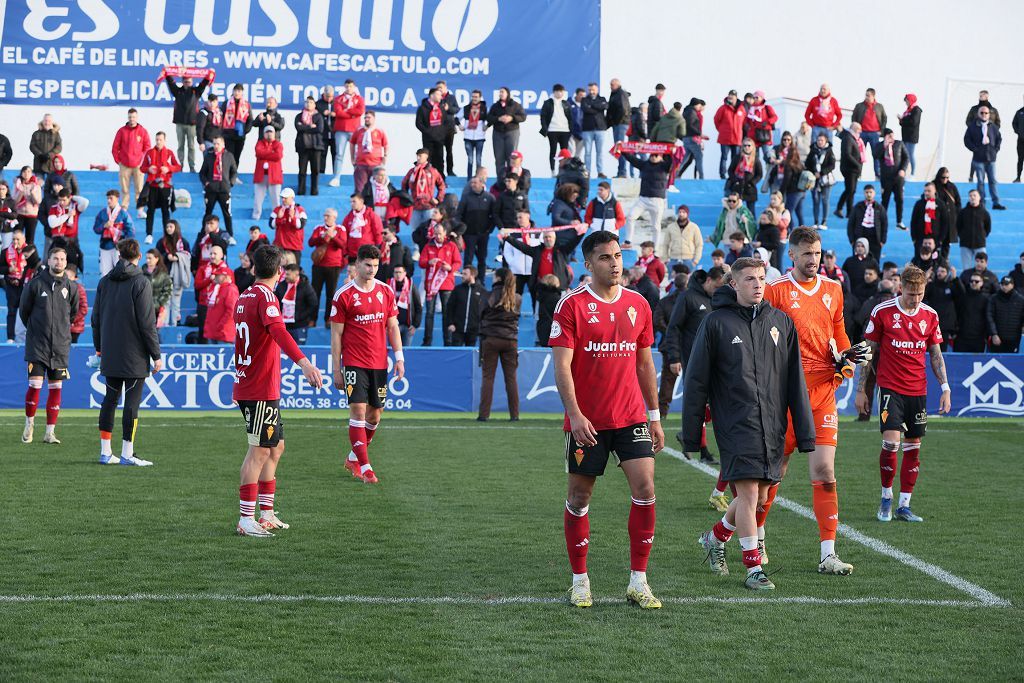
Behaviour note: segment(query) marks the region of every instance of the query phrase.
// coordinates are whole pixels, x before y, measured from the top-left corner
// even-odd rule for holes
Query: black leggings
[[[106,392],[100,410],[98,424],[100,432],[112,432],[114,424],[114,415],[123,391],[124,395],[124,405],[122,411],[122,440],[127,441],[134,441],[143,389],[145,385],[145,378],[124,378],[106,377]]]
[[[570,136],[570,132],[552,132],[548,131],[547,136],[549,147],[549,165],[553,174],[556,164],[556,155],[559,150],[564,149],[568,149]]]
[[[313,265],[312,270],[312,287],[317,296],[318,306],[316,315],[314,315],[314,321],[318,315],[320,303],[324,301],[324,297],[320,295],[322,289],[326,289],[326,301],[330,302],[333,298],[341,272],[341,267],[328,267]],[[325,323],[329,321],[330,315],[330,303],[324,305],[324,317]]]

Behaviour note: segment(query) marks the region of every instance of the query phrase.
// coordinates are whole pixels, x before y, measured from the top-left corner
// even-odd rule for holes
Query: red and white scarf
[[[427,164],[415,168],[413,174],[412,183],[414,200],[425,197],[428,199],[432,196],[432,174],[430,173],[431,167]]]
[[[739,158],[739,162],[736,167],[735,176],[741,178],[745,176],[745,174],[753,172],[753,164],[752,157],[748,157],[747,155],[741,154]]]
[[[441,257],[440,249],[443,248],[444,244],[438,245],[434,243],[439,249],[437,259],[430,267],[430,272],[428,272],[425,279],[426,283],[426,291],[427,299],[431,300],[437,295],[447,278],[448,273],[444,268],[445,262]]]
[[[120,239],[123,229],[123,221],[117,221],[121,211],[120,205],[116,205],[113,209],[108,208],[108,219],[112,227],[104,229],[103,236],[108,238],[116,244]]]
[[[862,164],[866,162],[866,155],[865,146],[863,140],[858,136],[856,140],[858,147],[860,160]]]
[[[347,112],[355,106],[356,102],[356,95],[351,93],[351,95],[344,91],[338,98],[340,102],[342,108]]]
[[[644,257],[644,256],[639,257],[636,262],[636,265],[642,267],[646,270],[650,264],[654,262],[656,255],[653,253],[648,256]]]
[[[431,109],[429,115],[429,125],[432,127],[436,127],[442,125],[443,119],[443,115],[439,104],[431,102]]]
[[[361,239],[363,234],[363,229],[367,223],[365,211],[366,211],[365,207],[362,211],[352,211],[352,218],[348,231],[348,237],[351,238]]]
[[[313,116],[314,112],[307,109],[303,109],[301,113],[301,120],[303,124],[309,126],[313,125]]]
[[[243,98],[237,100],[232,97],[228,101],[223,119],[222,127],[234,129],[236,120],[244,123],[248,121],[251,108],[249,102]]]
[[[373,134],[376,129],[374,128],[364,128],[361,140],[361,145],[366,153],[372,153],[374,147]]]
[[[388,284],[396,294],[396,303],[399,308],[406,309],[409,307],[409,300],[411,287],[409,285],[409,279],[403,280],[403,286],[401,290],[398,289],[396,279],[393,277],[388,280]]]
[[[474,130],[479,126],[481,116],[482,103],[473,104],[471,103],[468,108],[467,128]]]
[[[297,286],[298,282],[293,283],[287,283],[286,290],[282,298],[282,309],[283,321],[286,323],[295,323],[296,300]]]
[[[212,174],[213,181],[223,181],[223,163],[222,161],[223,151],[214,153],[214,164]]]
[[[936,209],[937,205],[935,200],[926,200],[924,215],[924,235],[932,235],[934,222],[936,215]]]
[[[215,70],[206,68],[175,66],[164,66],[157,79],[157,83],[163,80],[168,76],[172,77],[189,78],[205,80],[212,84],[215,79]]]
[[[390,198],[390,193],[386,183],[378,183],[374,180],[371,180],[371,186],[373,194],[373,202],[375,207],[386,207]]]
[[[894,157],[893,153],[894,143],[885,145],[885,164],[890,167],[894,165]]]
[[[21,251],[12,244],[7,249],[8,277],[14,280],[19,280],[23,277],[27,264],[26,260]]]

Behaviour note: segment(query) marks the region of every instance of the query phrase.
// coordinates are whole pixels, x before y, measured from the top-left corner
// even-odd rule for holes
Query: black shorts
[[[375,408],[383,408],[387,398],[388,375],[386,369],[369,369],[353,366],[344,366],[344,379],[349,404],[363,403]]]
[[[654,457],[652,438],[647,421],[629,426],[597,432],[597,444],[593,446],[583,446],[577,443],[570,432],[565,432],[566,446],[566,473],[592,476],[603,476],[610,455],[614,455],[618,463],[639,458]]]
[[[270,448],[276,447],[284,437],[283,432],[283,425],[280,415],[279,400],[265,401],[241,400],[237,402],[246,423],[246,432],[249,445]]]
[[[61,381],[70,379],[70,374],[67,368],[50,368],[37,362],[28,362],[28,378],[40,377],[44,377],[49,381]]]
[[[902,431],[905,438],[917,439],[925,436],[927,423],[927,410],[926,406],[927,396],[908,396],[879,386],[879,406],[880,428],[882,432],[893,430]]]

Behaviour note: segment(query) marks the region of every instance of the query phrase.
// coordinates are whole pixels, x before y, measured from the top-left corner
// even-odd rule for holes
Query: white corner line
[[[969,595],[985,605],[995,607],[1012,607],[1011,602],[936,565],[924,561],[881,540],[871,537],[844,523],[839,523],[838,534],[879,553],[894,559],[960,591]],[[681,452],[673,448],[665,447],[662,452],[708,475],[717,479],[719,473],[717,469],[699,461],[685,458]],[[778,495],[773,503],[814,522],[815,517],[812,509]]]

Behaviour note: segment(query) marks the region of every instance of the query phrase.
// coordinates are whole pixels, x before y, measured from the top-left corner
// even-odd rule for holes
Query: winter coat
[[[707,294],[704,288],[708,276],[705,270],[697,270],[690,278],[686,291],[678,295],[667,325],[661,350],[664,355],[663,364],[668,364],[680,362],[686,365],[699,328],[704,319],[712,310],[711,296]]]
[[[991,231],[991,216],[983,204],[973,208],[969,203],[960,210],[957,221],[957,230],[960,246],[972,249],[980,249],[985,247],[987,238]]]
[[[480,325],[479,333],[481,338],[487,337],[517,341],[522,299],[521,295],[516,294],[516,303],[512,311],[507,311],[500,306],[502,295],[502,284],[496,282],[493,290],[481,298]]]
[[[254,185],[265,181],[270,185],[283,185],[283,175],[282,162],[284,154],[284,147],[282,142],[276,139],[271,141],[261,138],[256,144],[254,150],[256,161],[253,179]]]
[[[10,163],[13,155],[13,151],[9,139],[4,135],[0,133],[0,172]]]
[[[760,158],[755,156],[752,170],[746,172],[741,176],[737,176],[736,171],[739,165],[742,155],[737,155],[731,162],[726,182],[726,186],[730,191],[738,193],[743,202],[756,202],[759,190],[758,185],[763,177],[763,167]]]
[[[496,200],[490,192],[482,190],[478,193],[467,188],[460,201],[455,216],[460,221],[466,225],[465,235],[489,235],[495,226],[495,210]]]
[[[148,150],[143,157],[140,169],[145,175],[147,185],[159,188],[165,187],[169,188],[173,186],[173,175],[183,169],[173,150],[166,146],[160,149],[154,147]],[[150,173],[150,167],[156,167],[156,173]],[[166,166],[168,170],[165,174],[160,169]]]
[[[166,83],[174,101],[172,116],[172,123],[179,125],[195,125],[201,102],[202,94],[210,83],[208,79],[203,79],[199,84],[186,88],[178,84],[173,76],[166,76]]]
[[[1024,296],[1015,290],[1012,290],[1008,293],[1000,291],[990,297],[987,304],[986,314],[989,336],[998,335],[1004,345],[1012,345],[1021,338],[1024,321]]]
[[[821,182],[828,174],[834,172],[836,162],[833,150],[831,144],[827,147],[823,149],[818,148],[815,143],[811,149],[805,160],[804,164],[805,168],[818,176],[816,187],[818,190],[822,187]]]
[[[547,211],[551,218],[551,226],[556,227],[582,222],[577,208],[558,197],[555,197],[549,205]]]
[[[77,284],[70,281],[64,275],[56,277],[47,269],[43,269],[30,280],[22,291],[18,314],[26,328],[24,360],[29,363],[37,363],[54,370],[68,368],[71,339],[71,326],[78,312],[81,293]]]
[[[698,112],[694,105],[689,105],[683,108],[682,116],[687,130],[688,137],[698,137],[702,135],[702,119],[701,112]]]
[[[203,184],[205,191],[214,192],[225,192],[230,194],[235,180],[238,176],[237,163],[232,153],[225,149],[222,153],[221,162],[221,180],[214,180],[215,153],[212,147],[204,155],[199,174],[200,180]]]
[[[864,274],[869,267],[879,268],[878,262],[869,254],[861,258],[853,254],[843,262],[841,269],[847,276],[852,292],[856,293],[855,287],[860,283],[864,283]]]
[[[589,196],[590,180],[589,173],[583,161],[580,159],[573,157],[561,165],[556,178],[555,189],[566,183],[572,183],[580,187],[580,195],[577,200],[578,207],[585,206]]]
[[[401,183],[401,190],[409,192],[413,200],[413,210],[425,210],[437,205],[443,199],[446,187],[443,176],[427,162],[422,168],[414,165],[404,177]],[[415,178],[418,173],[426,173],[428,176],[424,195],[416,195]]]
[[[837,100],[830,94],[823,99],[820,95],[816,95],[808,101],[808,105],[805,111],[805,121],[813,127],[818,127],[833,128],[839,125],[842,119],[842,110]],[[821,111],[822,106],[827,103],[832,110],[826,114]]]
[[[532,173],[526,168],[521,166],[515,171],[519,177],[517,184],[517,190],[529,196],[529,194],[532,183]],[[497,181],[495,185],[498,189],[499,194],[505,188],[505,179],[507,175],[513,172],[512,167],[506,166],[499,170],[497,176]]]
[[[309,238],[308,245],[315,249],[321,246],[327,246],[323,256],[318,264],[313,264],[322,268],[340,268],[347,265],[346,251],[347,247],[347,235],[342,225],[336,224],[334,238],[328,237],[328,228],[323,225],[317,226]]]
[[[570,283],[569,266],[569,259],[574,253],[576,248],[583,239],[583,235],[569,233],[573,236],[563,243],[556,242],[552,255],[553,275],[558,278],[561,290],[567,289]],[[504,243],[521,252],[532,259],[530,282],[530,288],[537,287],[540,278],[539,273],[543,254],[546,248],[543,244],[529,245],[512,235],[508,235]]]
[[[433,108],[433,104],[429,98],[425,98],[418,107],[415,113],[415,125],[422,135],[423,139],[435,142],[443,142],[449,129],[448,121],[452,118],[448,113],[443,102],[437,104],[441,118],[437,125],[431,125],[430,118]]]
[[[589,225],[593,230],[618,231],[625,225],[626,219],[623,207],[614,194],[610,194],[607,200],[601,200],[599,195],[589,202],[584,215],[583,222]]]
[[[421,248],[419,264],[425,272],[424,286],[426,286],[426,277],[432,269],[430,261],[436,258],[441,263],[446,263],[450,266],[445,279],[441,284],[438,290],[439,292],[450,291],[454,289],[454,274],[462,268],[462,255],[454,241],[446,239],[440,246],[432,239]],[[437,263],[433,267],[440,267]]]
[[[670,173],[673,164],[669,157],[663,156],[661,161],[656,163],[649,159],[642,159],[632,154],[623,152],[622,155],[631,165],[639,170],[641,179],[639,195],[646,198],[665,198],[668,186],[671,182]],[[668,114],[663,120],[669,119]]]
[[[279,142],[281,139],[281,134],[285,126],[285,122],[283,117],[278,109],[272,110],[268,109],[255,116],[254,121],[255,126],[261,139],[265,128],[269,126],[273,127],[277,133],[276,138]]]
[[[415,273],[415,265],[410,248],[395,235],[395,241],[382,247],[382,255],[386,249],[387,251],[388,260],[386,264],[382,256],[376,279],[386,283],[393,277],[395,267],[400,265],[404,267],[409,278],[413,277]]]
[[[157,310],[166,307],[169,302],[172,295],[173,284],[168,273],[149,273],[143,270],[144,273],[150,280],[153,292],[153,299],[154,305]]]
[[[940,330],[947,341],[955,338],[958,333],[957,303],[963,296],[965,291],[963,283],[957,278],[950,278],[946,281],[940,281],[934,280],[926,285],[924,303],[934,309],[938,315]]]
[[[516,227],[517,223],[516,215],[519,210],[529,210],[529,201],[526,195],[520,191],[512,191],[506,190],[496,198],[494,206],[494,214],[495,222],[499,227],[510,229]]]
[[[965,121],[965,125],[970,125],[978,119],[978,111],[981,106],[986,106],[990,111],[990,118],[993,123],[998,126],[1001,126],[1001,121],[998,109],[994,107],[990,101],[980,101],[970,108]]]
[[[874,104],[874,111],[878,126],[878,132],[884,131],[887,127],[887,115],[884,107],[881,103],[876,101]],[[862,124],[869,105],[862,101],[855,105],[850,121]],[[877,131],[868,131],[872,133]]]
[[[455,326],[456,332],[466,335],[475,335],[479,333],[481,300],[487,293],[483,285],[477,282],[471,285],[463,281],[453,289],[443,316],[443,326],[445,330],[451,325]]]
[[[648,139],[648,130],[647,121],[638,107],[634,107],[631,112],[629,135],[629,141],[644,141]]]
[[[32,133],[30,140],[30,151],[33,156],[33,173],[39,174],[51,172],[51,161],[53,156],[62,153],[62,142],[59,125],[54,124],[50,130],[45,130],[40,122],[38,129]]]
[[[746,112],[743,102],[738,99],[734,105],[729,105],[727,98],[714,114],[714,124],[718,133],[718,145],[738,146],[742,143],[744,123]]]
[[[648,276],[644,276],[628,287],[640,294],[647,302],[650,308],[652,315],[660,299],[660,289],[658,285],[654,284]]]
[[[586,95],[580,104],[583,113],[582,128],[583,132],[594,131],[602,131],[608,128],[606,113],[608,106],[608,101],[601,95],[594,96]]]
[[[77,310],[72,321],[70,330],[73,335],[83,333],[85,326],[85,317],[88,313],[89,305],[85,288],[80,282],[76,281],[72,284],[78,289],[78,303]]]
[[[915,105],[911,109],[909,114],[900,118],[899,123],[901,130],[901,135],[902,141],[906,144],[915,144],[919,142],[920,126],[922,111],[920,107]]]
[[[666,109],[661,99],[656,94],[648,97],[648,107],[647,124],[648,130],[653,130],[660,119],[665,114]]]
[[[855,204],[847,222],[847,235],[849,244],[853,244],[859,236],[867,206],[866,200],[861,200]],[[874,226],[877,244],[883,244],[887,243],[888,225],[887,214],[883,206],[878,202],[874,200]]]
[[[492,105],[489,110],[487,116],[487,125],[497,133],[503,133],[518,130],[519,124],[525,121],[526,117],[525,111],[520,103],[510,98],[503,102],[499,100]],[[498,118],[504,115],[508,115],[512,117],[512,121],[505,123],[499,121]]]
[[[960,350],[960,344],[983,348],[988,335],[988,329],[987,312],[989,295],[983,291],[972,290],[969,286],[965,286],[963,295],[957,303],[956,309],[958,328],[954,349]]]
[[[815,424],[808,397],[795,327],[791,319],[766,301],[754,307],[741,306],[732,287],[723,287],[715,292],[712,303],[715,310],[706,317],[697,334],[685,373],[683,409],[684,452],[699,451],[706,406],[710,406],[722,461],[723,481],[750,479],[780,481],[788,418],[791,414],[799,452],[812,452],[815,444]]]
[[[848,129],[845,129],[838,134],[841,142],[840,163],[840,170],[843,175],[848,175],[852,174],[859,175],[862,170],[863,164],[857,139]]]
[[[294,124],[296,131],[295,151],[299,153],[315,151],[322,151],[325,146],[323,134],[324,130],[324,122],[322,117],[319,112],[313,112],[310,125],[302,122],[303,112],[299,112],[294,119]]]
[[[1016,111],[1011,123],[1012,129],[1017,135],[1019,137],[1024,136],[1024,106],[1022,108]],[[5,164],[0,163],[0,167]],[[0,162],[2,162],[1,158]]]
[[[343,99],[346,93],[336,94],[332,104],[334,117],[333,122],[333,131],[354,132],[360,125],[365,112],[365,100],[359,93],[355,93],[351,98]],[[349,105],[346,107],[346,100]]]
[[[999,291],[999,280],[995,273],[987,269],[980,274],[983,280],[982,291],[987,295],[991,295]],[[959,276],[965,288],[970,289],[969,281],[971,276],[978,273],[975,266],[960,273]]]
[[[941,183],[936,181],[936,199],[944,205],[948,216],[951,235],[949,241],[952,243],[958,241],[958,220],[962,205],[961,197],[955,183],[951,182]]]
[[[685,139],[687,132],[686,124],[682,117],[681,113],[673,108],[659,118],[657,123],[649,127],[649,134],[651,142],[675,143],[676,141]]]
[[[217,293],[215,301],[211,304],[207,303],[207,311],[202,336],[209,340],[222,342],[233,343],[235,338],[234,310],[239,296],[239,290],[236,284],[229,281],[221,285]]]
[[[95,350],[101,354],[101,374],[109,378],[144,378],[150,374],[150,362],[160,360],[161,354],[151,284],[137,265],[120,259],[109,273],[100,280],[97,286],[92,317],[93,341]]]
[[[421,326],[423,308],[423,304],[418,291],[410,279],[405,279],[402,287],[408,288],[411,287],[408,300],[408,305],[404,307],[399,305],[401,288],[397,289],[395,293],[396,304],[398,308],[398,323],[407,327],[418,328]],[[398,287],[398,283],[395,283],[395,287]]]
[[[115,135],[111,150],[114,161],[121,165],[132,168],[140,168],[145,153],[152,147],[148,131],[140,124],[130,126],[126,124],[119,129]]]
[[[874,158],[879,159],[880,177],[880,182],[885,183],[890,183],[894,181],[901,170],[908,174],[910,168],[910,159],[906,148],[902,142],[898,140],[894,140],[892,147],[893,164],[891,166],[886,163],[885,143],[882,139],[874,148],[872,153]]]
[[[1024,268],[1019,262],[1009,274],[1014,283],[1015,292],[1016,291],[1024,290]]]
[[[318,311],[318,301],[316,293],[313,289],[308,278],[305,274],[300,274],[295,293],[295,323],[286,323],[286,329],[297,329],[309,327],[316,322]],[[288,287],[287,281],[283,277],[275,289],[275,294],[280,302],[282,301]]]
[[[537,321],[535,330],[538,346],[548,347],[554,312],[563,294],[563,290],[540,282],[535,289],[537,300]]]
[[[703,247],[703,237],[698,225],[689,220],[684,228],[679,226],[677,216],[669,216],[662,220],[662,230],[656,250],[657,255],[663,260],[667,261],[676,260],[691,260],[698,263],[701,259]]]
[[[753,140],[758,148],[772,144],[772,132],[778,120],[778,116],[773,107],[765,103],[752,105],[748,109],[745,124],[745,135]],[[757,130],[763,130],[768,132],[767,140],[758,141]]]
[[[110,209],[105,205],[95,218],[93,228],[94,233],[100,236],[99,246],[101,250],[116,250],[116,243],[122,239],[134,238],[135,234],[130,210],[119,209],[115,220],[121,225],[119,235],[107,231],[106,224],[110,218]]]
[[[943,205],[936,201],[935,216],[931,228],[931,234],[934,238],[937,248],[948,242],[949,230],[948,215]],[[912,214],[910,228],[910,237],[916,245],[925,237],[925,208],[927,201],[922,197],[915,203]]]
[[[540,116],[540,131],[541,135],[546,137],[548,133],[548,128],[553,117],[554,108],[558,102],[553,98],[548,98],[541,107]],[[572,108],[568,99],[562,99],[560,102],[567,122],[569,122],[571,129],[572,115]]]
[[[748,240],[752,241],[755,237],[758,227],[753,215],[746,206],[741,204],[735,209],[737,226],[740,231],[744,233]],[[723,208],[717,221],[715,230],[710,237],[711,243],[717,246],[722,240],[728,237],[725,233],[727,228],[728,208]]]
[[[612,90],[609,95],[606,114],[606,118],[608,126],[625,125],[630,123],[631,108],[629,98],[630,94],[621,87],[616,90]]]
[[[1001,146],[1001,135],[998,124],[988,123],[988,143],[983,142],[982,122],[976,121],[968,126],[964,136],[964,146],[973,153],[972,161],[982,163],[995,162]]]

